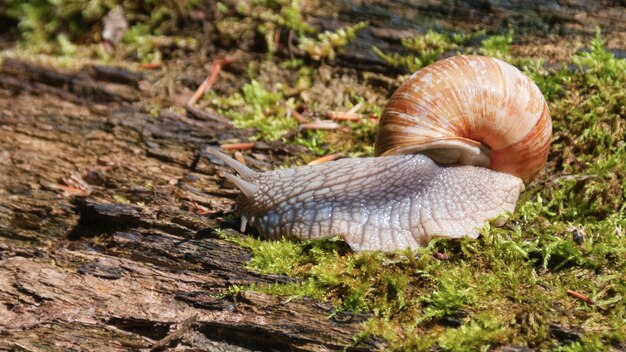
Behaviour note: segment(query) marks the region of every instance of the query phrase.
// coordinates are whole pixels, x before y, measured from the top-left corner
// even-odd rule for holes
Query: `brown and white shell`
[[[388,155],[418,153],[426,154],[441,164],[460,164],[481,166],[515,175],[528,183],[546,163],[552,131],[550,115],[545,99],[537,86],[525,75],[513,66],[498,59],[480,56],[456,56],[439,61],[416,72],[394,93],[384,111],[377,135],[375,148],[377,155]]]

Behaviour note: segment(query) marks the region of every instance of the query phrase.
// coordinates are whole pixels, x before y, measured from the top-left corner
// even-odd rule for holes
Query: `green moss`
[[[51,0],[9,0],[0,7],[6,10],[6,15],[19,21],[18,26],[24,42],[29,50],[37,52],[50,52],[54,50],[53,39],[62,34],[68,40],[82,35],[110,9],[114,7],[114,2],[94,0],[86,1],[59,0],[55,1]]]
[[[232,237],[222,234],[222,238],[226,239],[245,247],[252,249],[255,255],[247,265],[249,269],[268,274],[289,274],[294,267],[303,262],[302,250],[300,244],[290,241],[260,241],[251,237],[242,238],[236,237]]]
[[[125,12],[125,17],[129,23],[129,30],[125,33],[123,43],[116,46],[118,52],[123,52],[128,55],[134,55],[143,61],[159,60],[162,54],[158,47],[173,47],[193,50],[198,46],[195,38],[166,37],[162,35],[179,31],[175,24],[191,10],[198,5],[196,1],[186,1],[180,4],[174,2],[142,1],[92,0],[10,0],[0,6],[0,15],[17,20],[21,38],[20,49],[33,53],[60,55],[70,57],[98,57],[104,61],[110,60],[110,54],[101,44],[101,28],[103,17],[116,6],[121,6]]]
[[[323,131],[319,130],[304,130],[294,138],[293,138],[292,142],[306,147],[308,149],[317,155],[321,155],[330,154],[336,152],[335,148],[331,145],[328,145],[326,141],[327,133]]]
[[[475,48],[470,45],[476,38],[484,37],[486,32],[480,31],[469,34],[444,34],[432,31],[428,31],[425,35],[402,40],[402,45],[408,50],[417,54],[384,53],[379,49],[373,46],[373,51],[385,61],[395,67],[404,67],[411,72],[415,71],[436,61],[445,53],[453,51],[468,54],[476,53],[487,56],[495,57],[509,61],[512,60],[508,53],[513,39],[513,32],[511,31],[502,35],[495,35],[489,36],[482,40],[479,47]]]
[[[378,56],[389,64],[395,67],[405,67],[408,71],[413,72],[438,60],[444,53],[453,51],[464,52],[470,52],[475,50],[467,47],[474,39],[485,35],[484,30],[469,34],[446,34],[440,33],[430,30],[426,34],[412,38],[402,39],[402,45],[411,52],[416,54],[385,53],[375,47],[371,48]],[[483,51],[487,52],[502,48],[501,44],[503,36],[496,35],[483,40],[482,45],[479,51]]]
[[[117,194],[113,196],[114,201],[118,204],[131,204],[131,203],[127,198],[122,195],[117,195]]]
[[[508,53],[512,42],[513,36],[512,30],[506,34],[502,35],[497,35],[491,36],[483,40],[478,51],[482,55],[489,56],[504,59],[509,59]]]
[[[209,95],[209,98],[212,102],[213,106],[220,109],[222,114],[230,118],[236,127],[241,128],[255,128],[258,132],[258,138],[269,140],[275,140],[279,139],[288,131],[296,127],[297,121],[287,116],[287,109],[292,109],[294,104],[292,99],[283,100],[284,96],[280,90],[272,91],[265,89],[257,80],[252,80],[251,82],[244,85],[241,91],[236,93],[229,97],[225,98]]]
[[[326,31],[318,35],[316,40],[308,37],[302,36],[300,38],[299,48],[309,55],[314,60],[318,61],[324,58],[328,58],[331,61],[335,59],[336,52],[341,52],[345,46],[355,38],[357,32],[367,26],[369,22],[361,22],[352,26],[348,26],[334,31]]]
[[[275,28],[281,26],[294,31],[299,35],[306,33],[311,33],[315,31],[308,25],[303,16],[301,10],[301,2],[298,0],[288,0],[284,1],[276,0],[260,0],[249,2],[241,2],[237,4],[236,9],[237,13],[242,16],[260,20],[262,26]]]
[[[68,38],[68,37],[60,33],[57,37],[58,46],[58,50],[61,55],[65,55],[69,56],[74,55],[77,53],[77,48]]]
[[[439,337],[438,342],[441,348],[446,351],[488,351],[491,347],[505,344],[510,338],[510,333],[506,323],[501,321],[496,317],[485,314],[478,316],[472,321],[457,328],[449,328]]]

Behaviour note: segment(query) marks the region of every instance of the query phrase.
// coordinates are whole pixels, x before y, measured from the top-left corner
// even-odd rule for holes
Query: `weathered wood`
[[[233,129],[227,122],[216,120],[200,121],[170,112],[150,116],[119,100],[108,101],[106,108],[83,103],[94,95],[70,88],[77,73],[61,73],[22,62],[8,61],[9,68],[2,69],[4,82],[14,80],[8,89],[0,89],[0,342],[0,350],[102,350],[105,343],[107,350],[163,348],[205,350],[277,349],[282,350],[333,350],[352,345],[368,315],[345,316],[326,303],[311,299],[289,299],[246,291],[227,295],[231,285],[289,283],[296,279],[278,275],[265,275],[245,268],[252,254],[246,249],[220,238],[214,229],[228,227],[222,215],[230,211],[234,193],[226,190],[213,165],[198,157],[201,146],[207,143],[218,144],[225,140],[247,140],[253,131]],[[354,350],[382,349],[385,345],[379,340],[367,339],[354,346]],[[291,147],[271,146],[259,142],[259,149],[276,147],[278,153],[288,154]],[[59,90],[51,93],[32,87],[48,87]],[[104,84],[93,77],[94,87]]]
[[[75,101],[80,98],[98,102],[108,102],[135,101],[139,99],[139,95],[136,90],[140,74],[131,72],[118,68],[105,69],[101,66],[94,66],[77,73],[63,73],[48,69],[22,61],[6,58],[0,68],[0,74],[11,76],[0,80],[0,86],[21,90],[26,90],[36,94],[52,93],[66,100]],[[133,89],[127,88],[128,83],[132,85]],[[96,81],[103,78],[104,80]]]
[[[229,120],[225,117],[216,113],[217,112],[203,110],[189,105],[185,105],[185,109],[190,116],[197,119],[205,121],[213,121],[218,122],[224,124],[229,127],[231,126]]]

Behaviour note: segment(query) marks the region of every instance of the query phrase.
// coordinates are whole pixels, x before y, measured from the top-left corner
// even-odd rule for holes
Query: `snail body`
[[[242,192],[237,204],[242,217],[242,228],[249,221],[263,236],[274,239],[285,237],[312,239],[340,236],[355,250],[381,250],[416,249],[423,246],[433,237],[478,237],[481,226],[490,221],[496,225],[502,225],[511,213],[524,186],[545,164],[551,133],[551,121],[545,100],[534,83],[515,68],[497,59],[475,56],[457,56],[440,61],[413,74],[392,96],[381,118],[376,143],[376,157],[342,159],[329,163],[259,173],[248,168],[226,155],[214,150],[208,152],[236,170],[240,176],[226,175]]]

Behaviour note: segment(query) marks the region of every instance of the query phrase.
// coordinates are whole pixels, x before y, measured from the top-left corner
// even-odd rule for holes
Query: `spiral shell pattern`
[[[552,130],[550,115],[547,104],[539,88],[526,76],[515,67],[498,59],[480,56],[456,56],[439,61],[416,72],[394,93],[386,107],[380,122],[375,148],[377,155],[423,153],[443,164],[467,164],[488,167],[493,170],[513,174],[528,183],[545,165],[549,149]]]

